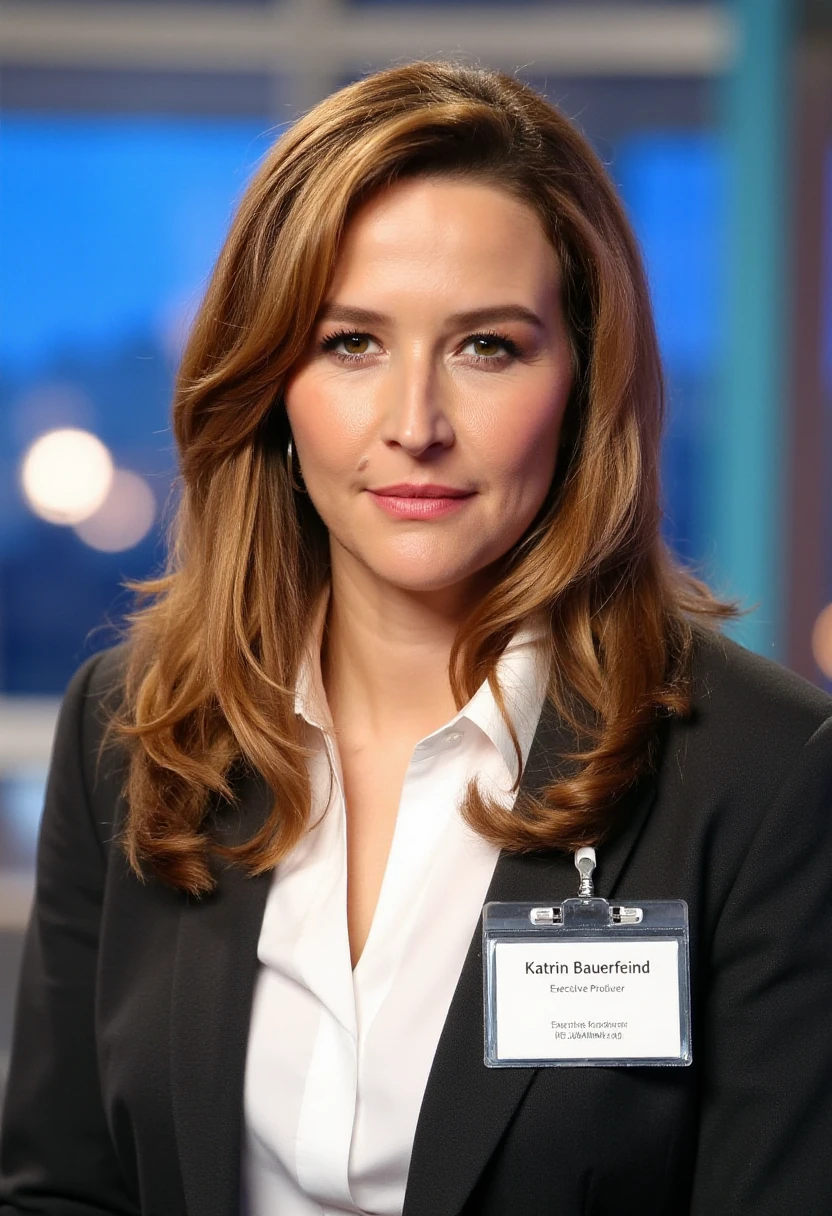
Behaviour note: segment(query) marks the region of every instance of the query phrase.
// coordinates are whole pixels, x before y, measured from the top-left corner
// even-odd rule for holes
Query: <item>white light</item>
[[[156,514],[156,501],[150,486],[139,474],[123,469],[115,469],[109,494],[96,512],[76,526],[75,530],[80,539],[91,547],[104,552],[118,552],[131,548],[140,542],[149,532]]]
[[[816,664],[822,672],[828,679],[832,680],[832,602],[821,611],[814,625],[812,636],[812,648]]]
[[[50,522],[63,525],[78,524],[95,512],[106,498],[113,480],[113,463],[108,449],[96,436],[87,431],[74,428],[51,430],[35,440],[24,455],[21,468],[22,487],[29,506],[35,514]]]

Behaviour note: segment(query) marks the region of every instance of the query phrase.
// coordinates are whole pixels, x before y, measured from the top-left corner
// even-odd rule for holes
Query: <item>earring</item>
[[[287,446],[286,453],[286,462],[288,475],[291,488],[298,493],[305,493],[305,487],[299,465],[298,468],[298,475],[300,479],[300,485],[295,475],[295,464],[293,444],[293,440],[290,436]]]

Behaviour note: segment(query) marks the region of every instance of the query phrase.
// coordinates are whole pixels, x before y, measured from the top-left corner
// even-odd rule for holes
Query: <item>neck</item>
[[[405,741],[419,739],[439,727],[458,711],[451,692],[448,669],[450,652],[459,627],[484,589],[481,583],[428,592],[415,593],[383,583],[352,561],[333,561],[331,594],[321,661],[323,679],[332,718],[339,732],[350,737]]]

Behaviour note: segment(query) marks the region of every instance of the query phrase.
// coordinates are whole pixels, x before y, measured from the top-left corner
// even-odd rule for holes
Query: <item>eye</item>
[[[520,349],[512,339],[505,335],[491,332],[470,335],[463,348],[474,346],[475,362],[488,362],[501,363],[520,356]]]
[[[368,347],[374,340],[369,334],[351,331],[339,331],[325,336],[321,342],[321,349],[332,353],[343,362],[351,362],[360,360],[365,356],[373,353]],[[343,346],[343,351],[337,348]]]

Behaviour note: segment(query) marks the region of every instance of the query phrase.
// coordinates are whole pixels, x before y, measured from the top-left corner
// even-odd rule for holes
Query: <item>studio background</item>
[[[664,454],[665,529],[673,546],[722,592],[755,609],[732,630],[744,642],[832,690],[832,5],[826,0],[657,0],[651,3],[364,2],[360,0],[176,0],[6,0],[0,15],[0,1086],[4,1078],[21,937],[31,899],[34,852],[46,768],[59,698],[72,671],[93,651],[112,642],[130,599],[122,584],[160,568],[173,494],[174,455],[168,415],[176,359],[236,201],[264,151],[294,117],[337,87],[380,67],[418,57],[454,56],[517,73],[564,109],[594,143],[622,194],[646,258],[671,404]]]

